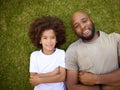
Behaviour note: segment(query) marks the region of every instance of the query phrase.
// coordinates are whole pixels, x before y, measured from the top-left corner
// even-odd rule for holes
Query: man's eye
[[[85,19],[81,21],[84,23],[87,22],[87,19]]]
[[[77,28],[78,26],[79,25],[75,25],[74,28]]]

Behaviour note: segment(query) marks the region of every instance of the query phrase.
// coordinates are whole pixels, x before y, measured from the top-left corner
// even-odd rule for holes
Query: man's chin
[[[93,36],[88,36],[90,37],[79,37],[84,41],[88,41],[93,39]]]

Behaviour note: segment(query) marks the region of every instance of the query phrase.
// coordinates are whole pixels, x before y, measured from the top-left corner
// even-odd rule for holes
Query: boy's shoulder
[[[65,52],[65,50],[57,48],[56,47],[56,51],[59,52]]]
[[[41,52],[39,51],[41,50],[38,50],[34,51],[30,54],[32,55],[36,55]]]

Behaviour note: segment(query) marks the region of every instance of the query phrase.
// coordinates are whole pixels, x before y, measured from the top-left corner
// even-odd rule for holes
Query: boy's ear
[[[41,41],[38,43],[42,44]]]

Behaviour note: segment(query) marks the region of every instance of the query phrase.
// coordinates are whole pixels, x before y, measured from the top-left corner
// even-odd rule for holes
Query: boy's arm
[[[48,77],[56,75],[60,72],[60,67],[57,68],[51,72],[45,73],[41,73],[36,75],[41,78],[44,77],[42,78],[47,77]]]
[[[43,78],[41,78],[39,79],[41,83],[52,83],[65,81],[66,72],[65,68],[61,67],[60,66],[59,73],[58,74],[51,76]]]
[[[33,72],[30,72],[30,76],[29,81],[32,86],[35,86],[39,84],[38,79],[37,81],[33,81],[33,78],[31,78],[37,76],[38,78],[37,73]]]
[[[53,76],[53,71],[51,75],[45,75],[45,77],[43,77],[43,74],[41,78],[40,75],[35,75],[30,77],[30,82],[33,86],[37,85],[41,83],[50,83],[61,82],[65,80],[66,73],[65,68],[60,67],[59,71],[60,72],[54,75]]]
[[[31,85],[35,86],[39,84],[40,83],[39,80],[40,76],[42,79],[42,77],[46,78],[44,77],[48,77],[56,75],[59,73],[59,67],[57,68],[53,71],[52,72],[44,73],[39,74],[34,72],[30,72],[30,81]],[[34,76],[34,80],[33,78]],[[36,80],[35,78],[36,76]]]

